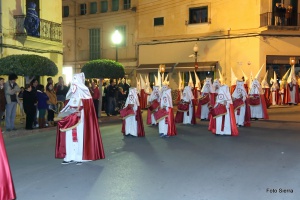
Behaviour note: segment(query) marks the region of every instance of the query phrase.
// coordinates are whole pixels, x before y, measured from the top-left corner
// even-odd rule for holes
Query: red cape
[[[147,106],[147,98],[149,94],[146,93],[144,89],[141,89],[140,102],[140,107],[141,109],[145,109]]]
[[[290,97],[290,93],[289,84],[287,84],[286,87],[284,95],[284,104],[288,104],[291,100]],[[295,103],[298,104],[299,102],[299,87],[297,83],[294,85],[292,86],[295,87]]]
[[[140,106],[138,106],[136,113],[136,114],[135,118],[136,116],[137,126],[137,133],[138,137],[144,137],[145,135],[144,127],[142,117]],[[123,134],[124,136],[125,134],[125,129],[126,121],[124,120],[122,120],[122,127],[121,131]]]
[[[262,107],[263,114],[264,116],[262,117],[266,120],[270,119],[269,118],[267,110],[267,106],[266,101],[264,95],[265,94],[260,94],[261,103]]]
[[[3,138],[2,134],[2,130],[0,128],[0,175],[0,198],[1,200],[5,200],[16,199],[16,195],[13,181],[9,164],[7,156],[7,154]]]
[[[231,135],[234,136],[238,136],[239,134],[236,124],[236,122],[235,117],[233,104],[230,104],[229,111],[230,119],[231,131]],[[210,119],[209,127],[208,129],[214,134],[216,134],[216,119],[212,117]]]
[[[175,119],[175,123],[183,123],[184,112],[178,111],[176,113]],[[196,110],[196,100],[194,99],[192,100],[193,108],[193,115],[191,120],[191,124],[194,124],[192,125],[196,124],[196,112],[195,114]]]
[[[168,136],[173,136],[177,135],[177,130],[175,124],[174,117],[173,108],[169,107],[168,112],[167,122],[168,124]]]
[[[93,160],[104,159],[105,157],[103,145],[97,117],[96,116],[94,105],[92,99],[82,99],[83,106],[84,112],[84,119],[83,152],[83,160]],[[56,145],[55,154],[55,158],[64,158],[66,154],[65,143],[65,133],[59,130],[60,128],[58,124],[57,129]]]

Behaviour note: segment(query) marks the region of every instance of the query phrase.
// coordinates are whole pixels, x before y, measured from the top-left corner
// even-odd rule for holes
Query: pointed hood
[[[219,80],[220,84],[223,84],[224,83],[224,79],[222,74],[218,68],[219,76]]]
[[[255,79],[257,79],[259,81],[260,76],[263,68],[264,68],[264,63],[259,70],[254,78]]]
[[[165,85],[169,85],[168,77],[168,73],[167,75],[164,79],[163,84]]]
[[[266,71],[266,72],[263,79],[261,83],[263,89],[264,88],[269,88],[269,85],[267,81],[268,71]]]
[[[287,83],[291,83],[295,84],[297,79],[296,80],[295,72],[295,68],[293,64],[291,67],[291,68],[289,76],[287,80]]]
[[[157,84],[161,89],[162,83],[162,79],[159,69],[158,70],[157,78],[158,76],[157,80],[158,84]]]
[[[140,74],[140,80],[139,78],[140,82],[140,89],[145,89],[146,87],[146,83],[142,76],[142,74]]]
[[[192,89],[194,86],[192,78],[190,71],[189,72],[189,78],[188,87],[189,85]]]
[[[156,75],[154,75],[154,79],[155,83],[154,81],[154,86],[158,86],[158,79]]]
[[[178,89],[181,90],[183,89],[183,81],[181,75],[181,74],[182,73],[178,72],[179,81],[178,85]]]
[[[289,73],[291,69],[292,68],[288,69],[288,70],[282,78],[282,80],[283,80],[287,81],[289,74]]]
[[[248,77],[242,69],[243,68],[240,68],[242,72],[244,79],[244,83],[247,84],[248,84],[249,77],[248,79]]]
[[[236,84],[237,78],[232,68],[231,69],[231,85],[235,85]]]
[[[200,90],[201,88],[201,82],[196,72],[194,71],[196,83],[195,82],[195,87],[199,88],[197,89]]]
[[[274,72],[273,78],[270,79],[270,84],[275,84],[273,83],[277,82],[277,75],[275,71]]]

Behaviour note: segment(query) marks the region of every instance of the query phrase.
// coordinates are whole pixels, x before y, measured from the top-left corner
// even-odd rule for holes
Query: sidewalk
[[[53,126],[40,129],[38,128],[31,130],[26,130],[25,127],[25,119],[21,120],[19,115],[18,117],[17,115],[15,122],[15,128],[18,130],[7,132],[5,127],[5,123],[3,123],[1,124],[1,128],[3,133],[3,137],[5,138],[9,137],[10,138],[17,137],[34,134],[38,133],[52,130],[55,131],[57,127],[58,126]],[[121,120],[119,115],[113,116],[108,117],[103,111],[101,114],[101,118],[98,119],[98,121],[99,125],[114,122],[120,121],[121,124]]]

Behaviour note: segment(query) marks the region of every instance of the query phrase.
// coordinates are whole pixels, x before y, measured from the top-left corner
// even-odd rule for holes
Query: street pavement
[[[5,141],[18,200],[176,200],[300,200],[300,164],[299,159],[300,143],[300,106],[285,106],[268,109],[270,120],[266,121],[260,120],[252,122],[252,126],[248,128],[239,128],[240,135],[236,137],[226,136],[216,136],[207,131],[208,121],[197,121],[198,125],[177,125],[178,135],[170,138],[159,138],[157,126],[145,126],[146,138],[123,137],[121,133],[121,120],[116,117],[101,119],[100,126],[106,157],[105,159],[86,163],[80,166],[73,164],[61,165],[61,160],[54,158],[55,139],[56,135],[55,127],[41,130],[35,130],[29,133],[20,130],[16,132],[5,133]],[[146,111],[143,115],[145,120]]]

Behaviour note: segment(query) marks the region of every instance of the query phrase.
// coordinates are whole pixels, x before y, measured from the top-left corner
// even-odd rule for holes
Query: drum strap
[[[225,119],[225,114],[224,116],[223,114],[222,119],[221,131],[224,131]]]

